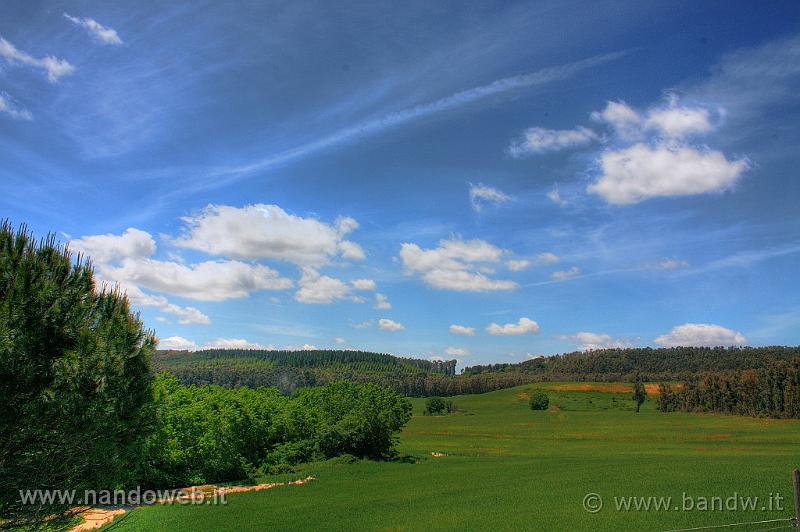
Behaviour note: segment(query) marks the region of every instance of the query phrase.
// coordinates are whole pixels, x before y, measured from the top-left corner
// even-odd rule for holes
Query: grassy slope
[[[433,529],[660,530],[792,516],[790,471],[800,462],[800,422],[693,414],[660,414],[649,400],[637,416],[627,394],[559,389],[558,384],[542,384],[453,398],[461,412],[445,417],[422,417],[423,399],[414,400],[415,415],[401,438],[400,451],[422,458],[416,463],[358,463],[349,465],[315,464],[301,472],[315,474],[320,479],[307,485],[283,487],[264,492],[231,495],[227,507],[148,507],[132,512],[115,527],[122,530],[213,530],[382,529],[427,530]],[[614,509],[613,496],[672,496],[679,505],[683,491],[693,496],[759,495],[764,500],[772,491],[785,495],[785,511],[619,512]],[[529,411],[525,392],[536,387],[550,389],[551,404],[560,409],[546,412]],[[598,515],[584,512],[581,501],[587,492],[596,492],[605,498],[605,507]],[[431,458],[432,450],[447,453],[447,458]],[[736,529],[753,530],[770,525]]]

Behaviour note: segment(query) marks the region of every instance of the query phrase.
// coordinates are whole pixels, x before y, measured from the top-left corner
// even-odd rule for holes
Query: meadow
[[[710,414],[657,412],[652,395],[637,414],[626,385],[571,383],[542,383],[482,394],[452,397],[459,412],[444,416],[423,416],[424,399],[412,399],[415,414],[401,434],[398,448],[402,459],[395,462],[358,461],[349,464],[337,459],[303,466],[294,473],[264,480],[298,478],[313,475],[317,480],[304,485],[230,495],[225,506],[178,506],[160,505],[135,509],[110,525],[107,530],[342,530],[365,529],[421,530],[458,529],[607,530],[668,530],[793,517],[791,474],[800,457],[800,421],[765,419]],[[615,497],[673,497],[668,509],[617,510]],[[712,496],[726,500],[732,496],[759,497],[755,510],[712,507]],[[551,403],[549,411],[535,412],[528,407],[529,393],[535,389],[546,389]],[[584,496],[595,492],[605,501],[601,510],[593,514],[584,508]],[[789,529],[789,521],[736,527],[732,530]],[[694,505],[706,498],[708,510],[681,511],[686,495]],[[774,495],[783,496],[781,511]]]

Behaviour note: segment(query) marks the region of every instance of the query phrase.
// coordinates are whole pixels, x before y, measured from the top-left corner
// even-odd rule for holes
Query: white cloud
[[[31,112],[26,109],[19,107],[8,94],[4,92],[0,92],[0,113],[4,113],[13,119],[29,121],[33,120],[33,116]]]
[[[558,281],[565,280],[576,276],[581,273],[581,269],[577,267],[573,266],[567,270],[557,271],[552,273],[551,276],[552,279]]]
[[[681,260],[673,258],[665,258],[656,262],[648,263],[644,265],[645,268],[655,270],[670,270],[686,268],[690,265],[686,260]]]
[[[345,338],[341,337],[337,337],[335,338],[334,339],[334,343],[338,344],[339,345],[347,343],[347,341]]]
[[[606,151],[600,158],[602,173],[598,179],[587,187],[588,192],[600,195],[609,203],[619,205],[634,204],[650,198],[682,196],[724,191],[733,187],[741,176],[749,167],[748,161],[743,159],[730,161],[719,151],[705,149],[701,150],[683,145],[673,146],[661,145],[654,147],[639,143],[627,148],[615,151]]]
[[[516,260],[510,260],[505,263],[507,268],[512,271],[522,271],[529,268],[531,265],[531,261],[526,259],[520,259]]]
[[[100,264],[107,264],[129,258],[141,258],[148,257],[154,254],[156,250],[156,244],[150,233],[133,228],[129,228],[119,236],[110,233],[99,235],[91,235],[69,241],[70,249],[86,255],[94,262]]]
[[[390,319],[383,319],[383,318],[378,321],[378,325],[379,329],[388,331],[393,332],[404,330],[406,328],[402,324],[394,321]]]
[[[194,341],[178,336],[173,336],[159,340],[158,348],[164,350],[182,350],[193,351],[209,349],[274,349],[273,345],[264,345],[243,339],[231,338],[218,338],[200,345]]]
[[[469,197],[471,205],[476,212],[480,212],[485,204],[497,205],[511,201],[512,197],[496,188],[478,183],[478,185],[469,183]]]
[[[557,255],[551,252],[545,252],[538,254],[535,258],[535,265],[549,265],[557,263],[561,259]]]
[[[539,332],[540,328],[536,322],[526,317],[521,317],[516,324],[512,323],[501,325],[492,322],[486,329],[487,332],[492,335],[512,335],[535,334]]]
[[[654,343],[666,347],[675,347],[682,346],[686,347],[701,346],[706,346],[710,347],[719,346],[728,346],[743,345],[747,343],[747,338],[741,333],[718,325],[710,324],[687,323],[682,325],[674,327],[669,333],[656,338]]]
[[[350,292],[350,287],[344,282],[338,279],[323,275],[311,268],[304,268],[299,284],[300,288],[295,295],[295,299],[299,302],[309,304],[328,304],[346,297]]]
[[[368,279],[357,279],[350,282],[355,290],[372,291],[376,290],[376,284],[374,280]]]
[[[365,320],[365,321],[357,323],[352,325],[353,328],[360,329],[370,328],[374,323],[374,320]]]
[[[641,116],[633,109],[623,102],[613,102],[609,101],[603,111],[595,112],[591,115],[593,119],[609,124],[621,138],[630,140],[638,138],[641,133]]]
[[[281,276],[278,272],[264,265],[253,265],[231,260],[219,261],[208,261],[186,266],[176,262],[155,260],[148,258],[129,259],[125,259],[117,266],[101,266],[103,276],[122,283],[135,285],[159,292],[167,293],[191,299],[205,301],[220,301],[243,298],[256,291],[267,290],[282,290],[291,288],[294,282]]]
[[[158,340],[158,348],[164,350],[188,350],[192,351],[197,349],[197,345],[195,342],[179,336],[172,336]]]
[[[579,344],[579,349],[584,351],[593,350],[615,348],[621,348],[632,347],[632,343],[628,339],[613,338],[609,335],[604,333],[582,332],[578,332],[573,335],[563,336],[560,338]]]
[[[557,185],[555,183],[552,189],[547,193],[547,197],[554,203],[562,207],[566,206],[568,202],[562,198],[559,190]]]
[[[444,351],[445,355],[456,357],[461,357],[468,356],[469,352],[467,349],[459,347],[449,346]]]
[[[513,158],[521,158],[529,155],[583,146],[599,139],[596,133],[584,127],[579,127],[569,130],[557,130],[534,127],[526,130],[521,138],[512,142],[507,151]]]
[[[516,282],[492,279],[480,270],[487,263],[498,263],[507,252],[483,240],[463,240],[455,238],[450,240],[440,240],[438,248],[422,250],[417,244],[405,243],[401,244],[400,257],[408,273],[418,273],[428,285],[438,289],[480,292],[510,290],[517,288]]]
[[[645,119],[643,125],[647,129],[656,130],[667,138],[680,139],[693,134],[702,134],[710,132],[713,128],[708,110],[700,108],[681,107],[674,105],[670,107],[651,110]]]
[[[101,44],[112,45],[117,45],[122,44],[122,40],[114,29],[106,27],[102,25],[93,19],[87,17],[83,18],[72,16],[63,12],[63,16],[73,23],[86,29],[90,36],[97,42]]]
[[[139,307],[154,307],[165,313],[171,314],[177,317],[180,324],[211,324],[210,318],[195,307],[188,306],[184,307],[171,303],[163,296],[144,293],[140,288],[134,285],[126,284],[120,284],[121,288],[125,291],[132,305]]]
[[[469,336],[475,336],[475,328],[454,324],[449,326],[449,330],[451,333]]]
[[[42,58],[36,58],[27,53],[17,49],[14,45],[0,36],[0,57],[3,57],[8,64],[15,65],[24,65],[43,70],[47,75],[49,81],[55,83],[62,77],[70,74],[75,70],[73,65],[68,62],[49,55]]]
[[[221,205],[209,205],[198,214],[184,218],[187,228],[183,236],[175,240],[176,245],[213,254],[245,259],[272,259],[291,262],[300,266],[320,267],[339,255],[346,259],[359,260],[364,258],[365,254],[357,244],[343,239],[359,225],[351,218],[338,218],[333,225],[322,222],[314,218],[305,218],[290,214],[275,205],[255,204],[239,208]]]
[[[375,293],[375,301],[374,308],[384,310],[393,308],[388,299],[385,295],[380,293]]]
[[[354,242],[346,240],[342,240],[338,245],[339,250],[342,258],[352,260],[363,260],[366,258],[366,254],[361,246]]]

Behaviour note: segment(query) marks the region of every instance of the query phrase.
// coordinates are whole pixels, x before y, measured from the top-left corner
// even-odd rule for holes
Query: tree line
[[[715,412],[760,417],[789,418],[800,418],[800,357],[788,361],[780,360],[772,361],[763,367],[729,372],[709,372],[690,378],[679,386],[661,384],[658,405],[659,410],[666,412],[674,411],[695,412]]]

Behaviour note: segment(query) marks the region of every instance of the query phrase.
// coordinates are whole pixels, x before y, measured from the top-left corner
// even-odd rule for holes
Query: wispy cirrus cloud
[[[17,105],[11,97],[6,93],[0,91],[0,113],[3,113],[16,120],[22,120],[29,121],[33,120],[33,116],[31,112]]]
[[[95,41],[104,45],[119,45],[123,43],[117,32],[112,28],[104,26],[92,18],[84,17],[76,17],[64,12],[63,16],[71,22],[76,25],[84,28]]]
[[[224,185],[253,173],[278,167],[326,149],[360,140],[429,116],[449,111],[478,102],[490,97],[518,90],[535,87],[566,80],[584,71],[613,61],[626,55],[628,51],[616,51],[553,67],[544,68],[528,73],[499,79],[490,83],[463,90],[442,98],[403,109],[338,130],[331,134],[287,150],[269,155],[259,160],[239,165],[207,169],[204,178],[213,179],[213,183],[204,183],[205,187],[216,187]]]
[[[9,65],[22,65],[41,70],[45,72],[49,81],[53,83],[57,82],[61,78],[74,72],[75,68],[68,61],[49,55],[42,58],[37,58],[23,51],[16,48],[13,44],[0,36],[0,55]]]

